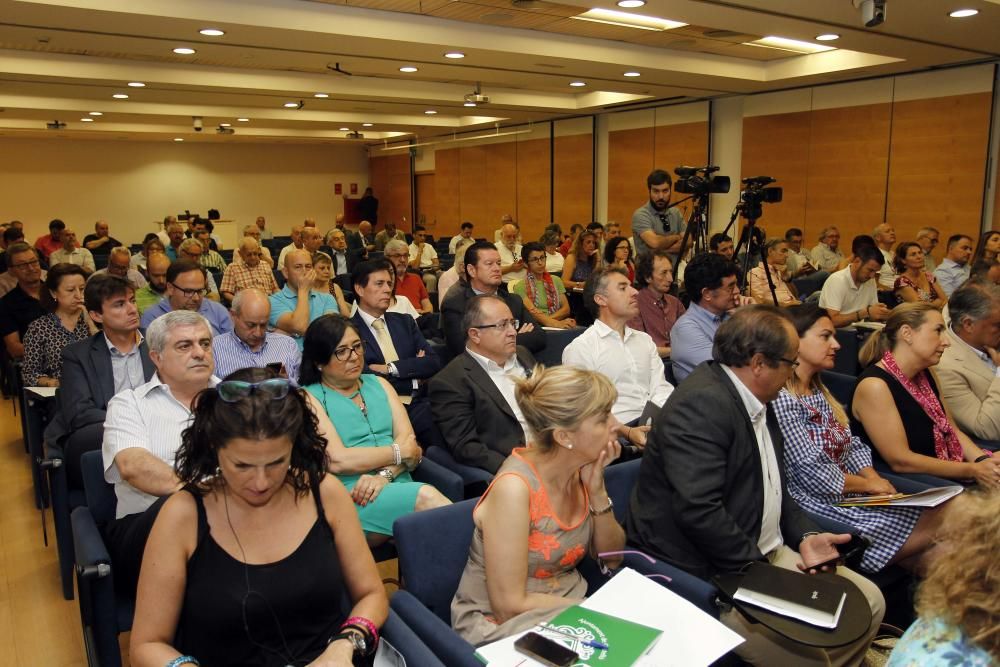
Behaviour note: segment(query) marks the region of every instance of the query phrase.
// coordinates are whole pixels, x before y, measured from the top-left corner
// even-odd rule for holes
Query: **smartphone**
[[[843,544],[837,544],[838,556],[825,562],[820,563],[809,568],[818,570],[824,567],[835,567],[856,556],[870,545],[868,540],[856,534],[852,534],[851,540],[847,543]]]
[[[514,645],[516,650],[546,665],[553,667],[569,667],[579,660],[579,655],[568,647],[534,632],[528,632],[515,641]]]
[[[271,370],[276,374],[280,376],[283,374],[284,366],[282,362],[274,362],[266,364],[266,367]]]

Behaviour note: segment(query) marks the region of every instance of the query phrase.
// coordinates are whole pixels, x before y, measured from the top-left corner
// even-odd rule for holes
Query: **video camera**
[[[717,166],[705,166],[701,167],[679,166],[674,169],[675,174],[680,177],[674,185],[674,190],[679,193],[701,196],[712,194],[729,193],[731,180],[728,176],[712,176],[711,174],[721,169]]]
[[[777,182],[775,178],[766,176],[742,178],[743,189],[741,193],[741,201],[744,217],[755,220],[762,215],[762,203],[777,203],[782,201],[783,191],[781,187],[767,187],[770,183]]]

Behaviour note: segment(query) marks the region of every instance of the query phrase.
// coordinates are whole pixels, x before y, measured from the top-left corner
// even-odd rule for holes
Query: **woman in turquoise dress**
[[[299,382],[309,394],[309,400],[318,418],[320,432],[328,441],[329,470],[336,475],[351,493],[369,544],[374,546],[390,539],[394,520],[405,514],[450,504],[448,500],[432,486],[413,481],[410,472],[420,464],[422,454],[404,407],[389,382],[375,375],[362,373],[364,362],[363,343],[352,321],[341,315],[326,315],[312,322],[305,333]]]

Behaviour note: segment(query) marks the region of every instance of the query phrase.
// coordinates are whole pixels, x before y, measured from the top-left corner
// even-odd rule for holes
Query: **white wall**
[[[252,223],[258,215],[265,215],[275,234],[286,234],[291,226],[307,217],[315,217],[323,230],[332,227],[335,215],[343,211],[343,196],[334,194],[334,183],[341,182],[345,194],[354,182],[362,193],[368,182],[368,160],[363,146],[170,142],[139,142],[116,140],[18,139],[3,137],[0,146],[0,220],[22,219],[29,242],[46,232],[49,219],[61,218],[82,237],[99,217],[108,220],[114,237],[125,243],[140,242],[145,234],[156,229],[155,221],[187,209],[206,215],[208,208],[217,208],[224,219],[235,219],[239,225]]]

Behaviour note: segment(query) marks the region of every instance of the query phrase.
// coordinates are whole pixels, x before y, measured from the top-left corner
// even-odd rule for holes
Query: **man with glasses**
[[[268,295],[276,293],[279,289],[272,270],[263,262],[261,249],[256,240],[246,235],[241,241],[236,253],[241,259],[239,263],[235,261],[226,268],[221,283],[221,294],[227,301],[232,302],[235,296],[243,290],[252,288],[261,290]]]
[[[135,388],[122,390],[109,401],[105,420],[102,449],[105,480],[114,485],[117,498],[116,518],[101,528],[114,570],[115,586],[119,593],[134,598],[145,543],[160,508],[168,496],[182,487],[172,465],[184,430],[190,425],[192,408],[199,393],[217,384],[218,379],[213,376],[212,332],[208,321],[194,311],[177,309],[161,316],[149,324],[146,335],[150,359],[157,370],[151,379]],[[204,270],[197,266],[187,269],[191,273]]]
[[[507,284],[515,280],[523,280],[526,276],[525,262],[522,256],[522,246],[518,241],[518,229],[512,224],[505,224],[501,229],[500,240],[496,247],[500,254],[502,278],[503,282]]]
[[[414,228],[413,241],[408,248],[408,267],[419,271],[428,292],[436,291],[438,279],[440,272],[440,261],[436,251],[432,245],[426,242],[426,232],[424,227],[418,226]]]
[[[258,243],[261,254],[261,261],[265,263],[269,269],[273,269],[275,265],[269,249],[261,243],[262,238],[261,231],[258,226],[252,224],[244,227],[243,232],[243,238],[252,238]],[[233,254],[232,262],[239,264],[244,262],[239,252]]]
[[[17,279],[13,274],[9,272],[9,263],[10,257],[9,248],[18,243],[24,243],[24,237],[23,230],[12,226],[5,228],[2,235],[4,252],[0,253],[0,297],[8,293],[17,283]]]
[[[287,281],[283,289],[270,295],[271,312],[269,322],[271,327],[292,337],[301,351],[303,344],[303,336],[310,323],[326,314],[339,312],[337,304],[332,295],[312,289],[317,277],[310,254],[306,249],[289,251],[286,255],[283,271]]]
[[[98,270],[92,274],[91,278],[100,275],[112,275],[125,279],[134,286],[135,289],[141,289],[147,285],[147,281],[139,271],[131,267],[131,255],[128,249],[120,245],[112,248],[108,256],[108,264],[106,268]]]
[[[737,280],[737,266],[723,256],[715,253],[703,253],[694,257],[686,269],[684,287],[691,301],[687,310],[676,322],[671,331],[671,357],[673,374],[678,382],[684,380],[699,364],[712,358],[712,348],[716,332],[734,308],[749,302],[749,298],[740,296]]]
[[[505,299],[497,295],[475,295],[470,298],[460,325],[467,335],[463,351],[429,381],[429,392],[433,416],[453,457],[459,462],[495,473],[512,450],[525,444],[528,427],[515,398],[513,378],[529,376],[536,362],[527,349],[517,346],[519,325]]]
[[[388,243],[393,240],[399,240],[405,243],[405,235],[402,231],[397,229],[395,223],[391,221],[386,221],[384,229],[376,234],[374,240],[375,251],[380,251],[387,252],[386,248]]]
[[[453,354],[461,354],[466,345],[467,330],[462,323],[469,301],[476,295],[496,295],[506,303],[514,319],[518,320],[517,343],[527,348],[534,353],[544,349],[546,343],[544,330],[538,325],[531,313],[527,311],[521,298],[508,292],[502,281],[501,260],[499,252],[493,244],[485,241],[477,241],[466,249],[464,260],[464,279],[450,289],[441,306],[441,319],[446,341]]]
[[[136,291],[136,301],[140,316],[144,315],[147,310],[161,301],[165,298],[167,283],[166,275],[171,263],[170,259],[164,253],[154,252],[149,254],[146,262],[147,274],[149,278],[148,284]]]
[[[146,310],[141,317],[141,324],[145,329],[157,318],[164,314],[172,311],[185,310],[197,312],[210,323],[213,335],[224,333],[232,330],[232,323],[226,309],[218,303],[207,299],[206,270],[196,263],[188,259],[180,259],[170,265],[166,273],[166,298]],[[189,240],[200,248],[200,243],[194,239]]]
[[[937,262],[932,256],[933,251],[939,243],[940,233],[936,228],[928,226],[929,227],[923,227],[917,231],[916,242],[923,249],[925,262],[924,271],[933,273],[937,266]]]
[[[251,287],[240,291],[233,298],[230,313],[233,325],[233,331],[213,337],[213,352],[216,376],[222,378],[237,370],[252,367],[262,368],[275,365],[279,373],[294,380],[298,378],[301,354],[294,340],[287,335],[267,331],[271,308],[268,295],[259,289]]]
[[[829,226],[820,231],[819,242],[811,251],[812,263],[817,269],[832,273],[837,270],[840,263],[844,258],[839,246],[841,234],[838,228],[834,226]]]
[[[195,238],[190,238],[182,241],[177,250],[178,259],[183,259],[188,260],[204,268],[206,266],[201,262],[205,252],[202,242]],[[214,301],[222,301],[216,281],[211,273],[206,271],[206,292],[205,297]]]
[[[8,271],[16,278],[17,284],[0,299],[0,334],[3,338],[8,355],[15,360],[24,356],[23,338],[31,322],[47,313],[39,301],[42,288],[42,271],[36,251],[24,242],[12,244],[7,251],[9,256]]]
[[[186,238],[183,224],[177,221],[172,221],[167,227],[168,242],[165,248],[165,254],[173,261],[178,259],[178,249],[182,243]]]
[[[819,565],[839,556],[836,545],[850,542],[851,535],[823,532],[799,507],[787,490],[783,469],[783,436],[770,404],[791,376],[797,363],[799,338],[787,314],[775,306],[750,305],[735,312],[717,331],[712,361],[701,365],[680,385],[654,423],[643,457],[626,527],[629,546],[702,578],[740,572],[751,562],[765,560],[775,566],[795,571],[798,567],[815,574]],[[745,618],[733,607],[720,614],[720,620],[747,640],[733,651],[754,665],[792,665],[805,664],[860,665],[885,611],[885,602],[876,585],[846,568],[837,567],[837,574],[850,580],[866,597],[870,611],[868,632],[843,648],[819,649],[795,642]]]
[[[392,239],[385,246],[385,258],[392,263],[395,274],[395,294],[406,297],[420,314],[432,313],[433,309],[427,288],[418,274],[409,273],[410,255],[409,248],[404,240]]]

